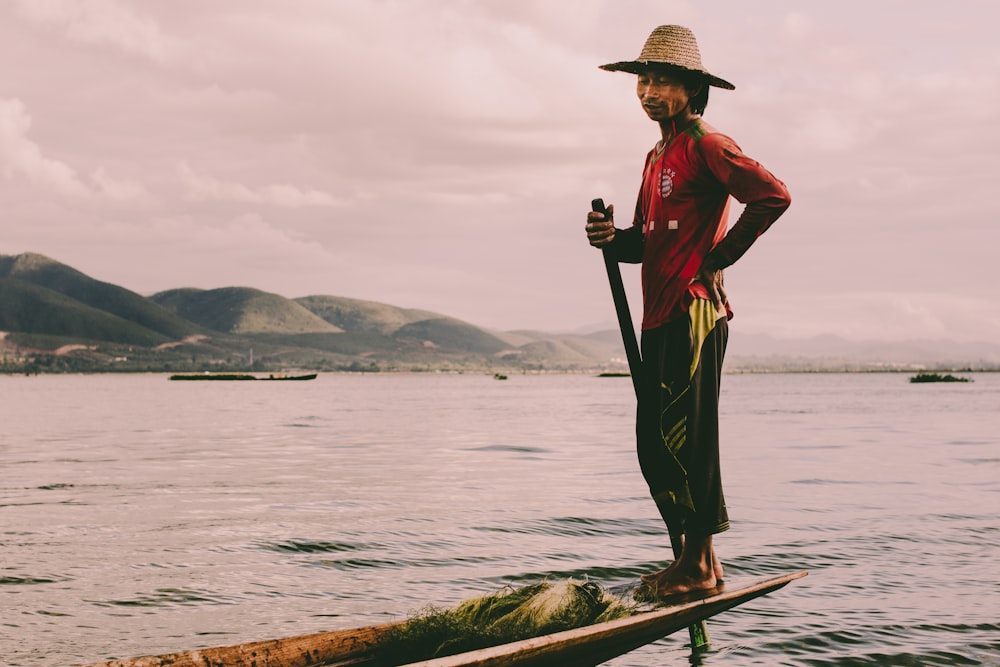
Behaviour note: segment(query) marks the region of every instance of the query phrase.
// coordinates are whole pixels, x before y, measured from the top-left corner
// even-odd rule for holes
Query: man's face
[[[672,119],[685,109],[689,102],[689,94],[686,88],[677,76],[668,72],[658,71],[649,71],[638,74],[637,94],[644,109],[650,119],[658,122]]]

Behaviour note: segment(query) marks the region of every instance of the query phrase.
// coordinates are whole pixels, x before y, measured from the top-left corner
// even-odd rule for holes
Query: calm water
[[[506,382],[479,375],[327,375],[306,383],[178,383],[156,376],[0,377],[0,665],[66,665],[271,638],[397,620],[431,603],[444,606],[512,584],[572,575],[621,586],[664,564],[669,544],[633,460],[631,381],[583,376],[512,376]],[[692,659],[682,632],[608,663],[616,666],[709,665],[998,665],[1000,655],[1000,374],[976,374],[974,383],[911,385],[904,374],[727,375],[723,384],[723,471],[734,528],[716,541],[730,578],[808,569],[811,576],[711,620],[712,651]]]

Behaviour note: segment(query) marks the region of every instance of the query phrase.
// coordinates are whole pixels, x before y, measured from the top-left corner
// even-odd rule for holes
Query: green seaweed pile
[[[595,583],[568,579],[553,583],[545,582],[514,589],[510,588],[481,597],[464,601],[452,609],[428,608],[390,631],[376,649],[376,664],[383,666],[398,665],[485,648],[625,617],[638,613],[637,605],[605,590]]]

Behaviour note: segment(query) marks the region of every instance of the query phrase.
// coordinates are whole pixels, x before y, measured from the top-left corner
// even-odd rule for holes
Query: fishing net
[[[480,649],[630,616],[638,612],[637,605],[602,588],[596,583],[567,580],[540,583],[518,588],[509,588],[477,598],[469,599],[450,609],[428,607],[390,631],[376,649],[376,664],[387,667]]]

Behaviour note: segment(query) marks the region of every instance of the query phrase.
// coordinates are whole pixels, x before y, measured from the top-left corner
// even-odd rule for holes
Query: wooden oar
[[[602,251],[614,303],[635,393],[638,399],[640,389],[639,374],[641,370],[641,358],[636,336],[618,263],[609,246],[605,246]],[[603,214],[607,216],[608,212],[602,199],[593,199],[592,204],[592,210]]]
[[[640,378],[642,370],[641,356],[622,279],[619,265],[609,246],[603,246],[602,252],[614,303],[635,393],[638,401],[640,389]],[[709,637],[704,621],[699,621],[689,626],[689,632],[692,650],[696,650],[708,647]],[[671,548],[675,559],[679,559],[683,546],[682,533],[678,526],[668,526]],[[592,199],[592,210],[607,215],[607,210],[602,199]]]

